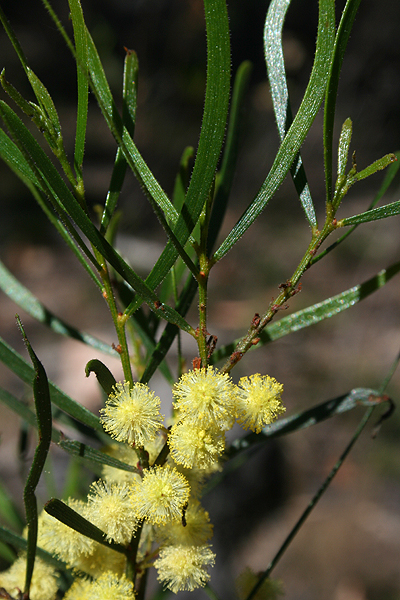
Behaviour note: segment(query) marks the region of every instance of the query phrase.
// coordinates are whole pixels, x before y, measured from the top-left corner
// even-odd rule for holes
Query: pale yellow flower
[[[107,400],[105,408],[100,410],[103,427],[112,437],[118,441],[142,447],[148,442],[153,441],[163,422],[163,417],[160,413],[160,400],[145,384],[135,383],[131,387],[129,382],[117,382]]]
[[[229,430],[233,425],[235,418],[235,388],[229,376],[213,369],[211,366],[207,368],[196,369],[183,374],[172,390],[175,400],[173,404],[176,409],[180,411],[180,415],[186,422],[195,424],[202,428],[215,426],[222,430]]]
[[[206,428],[200,427],[196,424],[191,422],[187,423],[185,419],[172,427],[168,439],[171,455],[176,462],[188,468],[209,469],[213,464],[217,462],[225,448],[225,436],[223,431],[212,425]]]
[[[58,588],[56,569],[38,557],[36,556],[30,590],[30,600],[55,600]],[[14,598],[18,595],[19,591],[24,589],[26,572],[26,555],[21,555],[7,570],[0,573],[0,587],[4,587]]]
[[[258,374],[254,374],[249,377],[244,377],[239,380],[237,396],[237,419],[244,429],[250,429],[259,434],[263,427],[273,422],[281,414],[286,410],[281,401],[281,396],[283,389],[283,385],[277,382],[274,378]]]
[[[209,545],[195,546],[178,545],[174,546],[167,546],[161,549],[159,554],[159,558],[155,561],[154,565],[158,573],[158,580],[174,593],[185,590],[192,591],[197,588],[202,587],[209,581],[210,576],[205,569],[209,566],[213,566],[215,562],[215,555],[211,550]]]
[[[154,524],[166,523],[167,521],[182,518],[182,510],[188,500],[190,491],[189,485],[185,477],[167,465],[163,467],[158,466],[144,470],[144,475],[141,483],[137,482],[133,483],[133,500],[135,512],[138,519],[146,518],[149,523]]]
[[[209,514],[201,505],[199,501],[190,499],[188,507],[184,513],[184,518],[178,521],[171,521],[165,525],[156,527],[157,537],[169,545],[178,545],[199,546],[203,545],[210,540],[213,534],[213,526],[210,522]]]
[[[100,480],[92,483],[88,497],[87,515],[90,521],[106,533],[106,540],[122,544],[126,544],[130,542],[133,534],[137,528],[138,522],[133,509],[132,492],[132,486],[125,483],[121,484],[109,483]]]

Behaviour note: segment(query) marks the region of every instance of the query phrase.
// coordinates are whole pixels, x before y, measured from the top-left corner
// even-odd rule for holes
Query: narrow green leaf
[[[381,288],[393,277],[400,271],[400,262],[398,262],[388,268],[381,271],[372,278],[337,295],[315,304],[285,317],[276,322],[271,323],[262,331],[259,344],[256,346],[262,345],[304,328],[315,324],[325,319],[332,317],[353,306],[370,295],[374,292]],[[211,362],[215,363],[229,356],[234,350],[239,340],[235,340],[232,344],[225,346],[214,352],[211,358]]]
[[[77,118],[74,159],[78,174],[82,166],[84,154],[88,108],[88,92],[89,86],[87,72],[87,65],[88,61],[87,54],[87,47],[86,30],[81,5],[79,0],[69,0],[69,6],[71,13],[71,18],[73,27],[77,61],[78,104],[77,109]]]
[[[47,89],[33,71],[27,66],[27,74],[28,78],[38,102],[43,112],[44,117],[48,120],[48,124],[52,126],[53,132],[49,128],[49,133],[51,133],[54,140],[57,138],[61,137],[61,127],[57,111],[53,101]]]
[[[130,472],[140,474],[140,471],[132,465],[130,465],[108,455],[104,452],[97,450],[81,442],[72,440],[62,440],[58,445],[69,454],[90,461],[90,462],[108,466]]]
[[[328,83],[326,88],[324,114],[324,131],[323,135],[324,143],[324,159],[326,186],[326,202],[332,201],[332,178],[333,134],[336,102],[340,73],[347,44],[358,8],[361,0],[347,0],[346,4],[341,17],[334,44],[333,57],[330,68]]]
[[[38,528],[38,516],[37,503],[35,491],[42,473],[49,450],[52,436],[52,419],[49,386],[46,373],[41,363],[32,348],[19,318],[17,316],[17,322],[23,336],[25,344],[34,367],[35,372],[35,376],[33,380],[33,389],[36,413],[38,433],[38,442],[32,463],[24,489],[24,501],[27,525],[28,526],[27,547],[27,562],[24,592],[29,596],[29,591],[33,572],[36,553]]]
[[[112,542],[107,542],[105,533],[60,500],[56,499],[52,499],[44,505],[44,510],[49,514],[69,527],[91,539],[111,549],[123,554],[126,554],[126,548],[119,544]]]
[[[264,51],[273,105],[280,138],[282,142],[293,120],[288,91],[286,77],[282,41],[282,31],[284,22],[291,0],[273,0],[269,6],[264,31]],[[301,157],[299,154],[292,165],[290,171],[306,217],[311,227],[316,228],[317,222],[314,208]]]
[[[116,381],[110,370],[98,359],[92,359],[86,364],[85,371],[86,377],[89,377],[91,372],[94,372],[100,385],[108,397],[112,392],[113,388],[116,383]]]
[[[78,330],[55,315],[49,310],[24,286],[9,272],[0,260],[0,287],[4,292],[11,299],[33,317],[42,323],[48,326],[57,333],[75,339],[111,356],[117,356],[117,352],[109,345],[86,333]]]
[[[345,181],[346,175],[346,168],[348,159],[348,155],[351,141],[352,133],[352,122],[350,118],[347,118],[343,124],[339,140],[338,149],[337,183],[335,187],[341,187],[340,183]]]
[[[29,183],[40,189],[41,189],[39,181],[23,155],[18,148],[2,129],[0,129],[0,155],[3,160],[17,175],[25,184]]]
[[[65,394],[53,383],[49,381],[50,393],[52,402],[59,408],[66,413],[82,423],[95,430],[103,433],[103,429],[97,416]],[[24,382],[31,384],[32,380],[35,375],[34,369],[14,350],[0,337],[0,360]]]
[[[338,222],[338,226],[351,226],[386,218],[400,214],[400,201],[397,201],[390,204],[379,207],[351,217],[345,218]]]
[[[356,172],[349,182],[348,184],[349,186],[358,181],[362,180],[374,174],[378,171],[386,168],[393,162],[397,161],[396,154],[390,153],[377,160],[366,168],[359,172]]]
[[[280,147],[270,171],[256,197],[228,235],[214,255],[214,260],[220,260],[240,238],[261,213],[270,199],[281,184],[294,161],[319,109],[325,91],[333,50],[335,22],[334,3],[330,0],[321,0],[320,4],[317,43],[315,58],[309,82],[299,109]]]
[[[135,52],[131,50],[127,50],[124,62],[123,91],[123,107],[122,120],[130,135],[133,139],[136,117],[137,91],[138,85],[138,60]],[[118,147],[108,193],[106,199],[103,212],[100,231],[103,233],[108,229],[110,222],[115,210],[125,177],[127,165],[126,159],[120,147]]]

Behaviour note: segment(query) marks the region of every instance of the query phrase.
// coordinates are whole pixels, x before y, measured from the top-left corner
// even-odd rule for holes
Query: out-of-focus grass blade
[[[287,10],[292,0],[273,0],[269,6],[264,31],[264,51],[271,93],[280,139],[283,140],[293,120],[289,99],[285,70],[282,42],[282,30]],[[290,169],[293,180],[308,222],[313,229],[317,227],[315,211],[301,157],[300,154]]]
[[[119,469],[139,474],[141,473],[137,468],[112,457],[81,442],[73,440],[68,440],[64,441],[60,441],[58,445],[71,455],[84,459],[93,463],[110,466]]]
[[[74,34],[75,45],[77,60],[77,80],[78,94],[77,117],[74,158],[77,174],[80,173],[83,161],[86,133],[88,106],[88,90],[89,86],[87,72],[87,50],[86,29],[83,17],[82,9],[79,0],[69,0],[69,5]]]
[[[400,212],[400,201],[397,201],[390,204],[367,211],[363,213],[346,218],[338,221],[339,225],[344,226],[352,226],[360,224],[390,217],[398,215]]]
[[[38,179],[21,152],[15,144],[9,138],[0,128],[0,156],[29,189],[36,200],[51,222],[77,257],[85,269],[98,287],[103,287],[79,248],[84,246],[82,239],[77,245],[77,237],[72,235],[66,228],[60,219],[48,205],[42,196],[44,191]]]
[[[37,428],[37,421],[35,413],[23,402],[2,388],[0,388],[0,401],[17,414],[29,424],[35,428]],[[54,429],[52,431],[52,441],[57,443],[60,439],[60,433]]]
[[[35,491],[43,470],[50,446],[52,434],[52,423],[51,404],[49,386],[46,373],[41,363],[33,350],[22,325],[21,321],[17,317],[17,322],[23,336],[25,344],[35,371],[35,375],[33,379],[33,387],[38,433],[38,442],[30,470],[26,482],[24,489],[24,502],[28,529],[27,544],[27,558],[26,575],[24,592],[29,598],[29,592],[33,571],[36,553],[38,526],[38,517],[37,502]]]
[[[107,542],[105,533],[60,500],[56,499],[52,499],[44,505],[44,509],[46,512],[69,527],[101,544],[118,552],[125,554],[127,551],[125,547],[119,544],[112,542]]]
[[[315,324],[323,320],[331,317],[353,306],[374,292],[381,288],[393,277],[400,271],[400,262],[398,262],[388,268],[381,271],[372,278],[337,295],[315,304],[285,317],[276,322],[271,323],[263,330],[259,344],[262,345],[304,328]],[[215,363],[229,356],[234,350],[239,339],[230,344],[225,346],[214,352],[211,358],[211,362]]]
[[[49,327],[55,332],[65,336],[70,337],[86,344],[102,352],[111,356],[117,356],[117,352],[111,348],[111,346],[84,332],[80,331],[56,316],[49,310],[24,286],[9,272],[0,260],[0,287],[4,292],[9,297],[29,314],[36,319]]]
[[[293,163],[308,132],[317,114],[325,92],[329,68],[331,61],[334,41],[335,21],[334,2],[330,0],[320,0],[319,18],[316,51],[314,63],[309,82],[299,109],[280,147],[270,171],[256,197],[228,235],[214,255],[214,260],[220,260],[240,238],[261,213],[272,196],[280,186]]]
[[[348,411],[361,406],[371,407],[382,403],[388,401],[387,396],[381,396],[377,390],[365,388],[355,388],[348,393],[333,399],[326,401],[300,413],[277,421],[266,427],[259,434],[251,433],[234,441],[227,452],[229,457],[232,457],[240,451],[262,442],[267,438],[282,436],[309,427],[334,416]]]
[[[346,4],[341,17],[335,40],[333,55],[325,96],[324,117],[324,131],[323,135],[324,143],[324,158],[326,189],[326,202],[332,201],[332,170],[333,148],[333,133],[337,93],[339,82],[340,73],[347,44],[358,8],[361,0],[347,0]]]
[[[288,434],[317,424],[327,419],[361,406],[370,408],[381,404],[390,401],[387,396],[382,396],[377,390],[362,388],[356,388],[346,394],[319,404],[298,414],[279,420],[266,427],[258,434],[252,432],[234,441],[226,451],[229,461],[222,472],[213,476],[205,486],[204,495],[216,487],[225,476],[241,466],[247,458],[242,453],[247,450],[254,449],[260,444],[265,443],[268,439]]]
[[[93,429],[103,433],[103,429],[97,416],[68,396],[57,387],[53,383],[49,382],[50,392],[52,401],[56,406],[69,415]],[[30,385],[35,374],[34,369],[14,350],[0,337],[0,360],[23,381]]]
[[[136,117],[137,94],[138,84],[138,61],[136,53],[131,50],[127,50],[124,62],[123,89],[123,104],[122,121],[133,140]],[[101,232],[103,233],[107,230],[116,207],[125,176],[127,165],[126,159],[120,147],[118,147],[108,193],[106,199],[101,224]]]
[[[249,85],[252,68],[252,64],[248,61],[244,61],[237,70],[233,86],[231,106],[228,124],[226,143],[223,154],[221,168],[217,175],[215,194],[210,220],[207,244],[208,248],[207,252],[210,254],[217,238],[225,213],[235,173],[240,143],[240,138],[243,122],[243,112],[244,104]]]
[[[10,530],[4,526],[0,525],[0,538],[3,542],[21,550],[26,551],[27,547],[27,543],[26,539]],[[39,547],[37,547],[36,554],[41,558],[58,569],[63,570],[67,570],[66,564],[62,561],[56,558],[51,554]]]
[[[0,483],[0,513],[3,521],[4,521],[15,529],[21,532],[25,524],[25,523],[19,511],[19,509],[16,505],[13,500],[9,495],[1,481]]]

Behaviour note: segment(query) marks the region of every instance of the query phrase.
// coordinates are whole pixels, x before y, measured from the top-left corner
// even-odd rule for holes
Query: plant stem
[[[289,299],[300,291],[300,287],[297,287],[300,280],[305,271],[309,268],[312,260],[318,249],[328,236],[337,227],[333,211],[327,209],[327,215],[324,227],[321,231],[316,230],[313,234],[312,239],[305,253],[291,278],[279,286],[282,291],[276,299],[271,302],[267,310],[261,317],[257,315],[253,320],[251,326],[246,334],[238,343],[234,351],[221,369],[221,373],[228,373],[250,348],[258,343],[260,334],[266,325],[272,320],[275,315]]]
[[[109,307],[116,331],[119,343],[116,349],[120,356],[125,380],[133,384],[133,378],[125,328],[126,320],[125,316],[118,311],[114,294],[110,279],[109,271],[106,262],[102,256],[96,250],[96,256],[102,268],[100,274],[104,286],[103,295]]]

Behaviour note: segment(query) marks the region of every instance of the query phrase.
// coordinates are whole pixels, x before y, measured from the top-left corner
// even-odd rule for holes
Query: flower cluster
[[[280,399],[283,386],[268,376],[255,375],[241,379],[236,386],[228,375],[210,367],[190,371],[182,376],[173,388],[174,422],[169,432],[163,425],[163,417],[160,413],[160,399],[144,384],[117,383],[100,413],[103,427],[118,443],[105,449],[106,453],[128,465],[129,471],[105,465],[101,479],[91,485],[86,502],[70,499],[67,505],[103,531],[105,540],[127,548],[131,547],[136,536],[140,536],[136,561],[139,574],[153,564],[157,571],[159,581],[174,593],[204,586],[210,578],[207,568],[214,565],[215,557],[210,545],[213,528],[208,514],[200,503],[201,490],[207,476],[220,468],[220,461],[225,449],[225,434],[237,420],[245,428],[257,432],[275,420],[285,410]],[[86,600],[102,597],[113,600],[133,600],[135,591],[132,584],[125,576],[127,555],[90,539],[45,513],[39,517],[38,545],[65,562],[76,574],[76,580],[65,596],[65,600]],[[35,566],[31,600],[53,600],[57,589],[53,570],[47,573],[39,560]],[[18,570],[25,563],[22,557],[6,572],[0,575],[0,584],[10,589],[24,586]],[[38,578],[46,582],[46,593],[40,594],[35,586]]]

